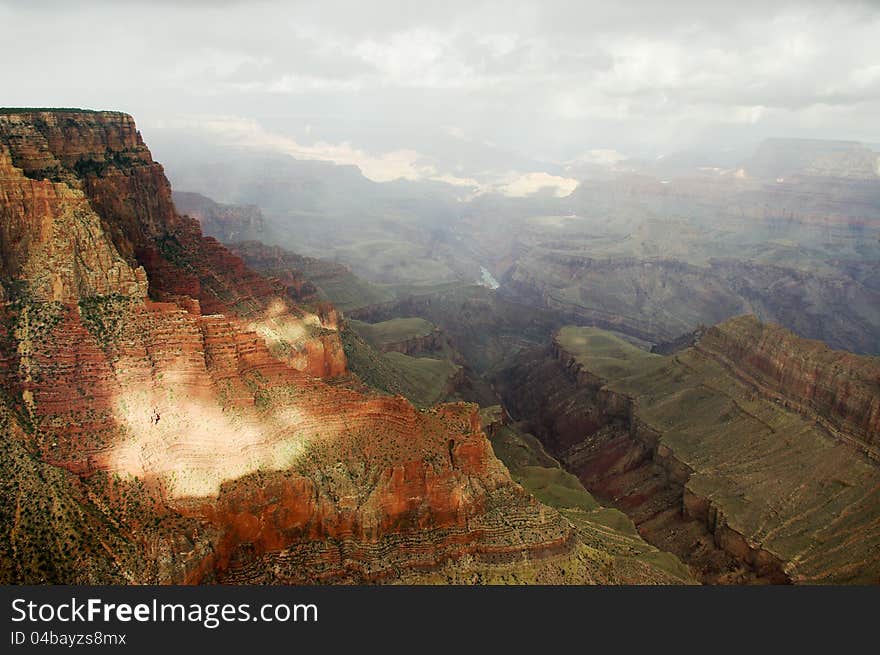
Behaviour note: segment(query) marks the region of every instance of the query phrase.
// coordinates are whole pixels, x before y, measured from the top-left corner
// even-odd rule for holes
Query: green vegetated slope
[[[315,284],[323,298],[331,302],[342,311],[346,311],[378,303],[387,302],[394,298],[394,294],[382,286],[370,283],[355,275],[350,271],[341,267],[322,269],[319,265],[307,266],[303,267],[305,275]]]
[[[392,302],[361,309],[353,313],[354,317],[374,323],[402,316],[418,316],[441,328],[475,372],[487,374],[520,350],[545,343],[561,325],[558,319],[547,312],[506,299],[494,290],[478,285],[459,286],[407,294],[400,292],[397,299]]]
[[[366,385],[387,393],[402,395],[421,407],[430,406],[447,399],[449,386],[452,379],[458,372],[460,367],[445,358],[415,357],[396,352],[384,353],[362,336],[361,332],[349,323],[341,333],[343,344],[349,367]]]
[[[560,346],[568,353],[575,356],[586,369],[600,377],[610,380],[620,377],[647,371],[662,365],[664,357],[639,348],[609,331],[593,328],[566,326],[560,330],[556,339]]]
[[[694,470],[686,487],[718,508],[730,528],[789,564],[792,579],[804,582],[877,582],[880,578],[880,470],[849,446],[830,437],[812,420],[766,399],[736,380],[724,366],[694,347],[672,356],[651,355],[599,329],[567,327],[560,331],[556,342],[588,370],[606,381],[606,388],[634,399],[636,417],[660,433],[662,443],[672,450],[676,458]]]
[[[265,276],[284,278],[292,273],[303,278],[313,286],[321,299],[330,301],[339,309],[345,312],[362,307],[393,300],[395,296],[392,290],[370,282],[357,276],[346,266],[333,261],[302,255],[270,244],[277,242],[273,235],[273,226],[267,222],[262,228],[260,241],[239,241],[228,245],[252,268]],[[227,206],[246,216],[254,210],[248,207]]]
[[[414,357],[396,352],[391,352],[384,355],[398,371],[413,391],[411,394],[414,404],[427,406],[445,399],[450,381],[460,367],[445,359],[437,359],[429,357]]]
[[[491,440],[495,454],[509,469],[513,478],[541,502],[556,509],[576,527],[579,538],[592,556],[604,559],[608,570],[614,575],[625,576],[640,572],[650,571],[654,581],[694,582],[688,568],[674,555],[659,550],[641,539],[631,520],[622,512],[599,504],[574,475],[564,470],[558,461],[548,454],[538,439],[522,431],[518,425],[502,425],[493,430]]]
[[[317,287],[320,295],[331,302],[339,309],[346,312],[356,308],[391,301],[394,297],[394,293],[380,285],[374,284],[354,274],[347,267],[328,261],[287,252],[285,254],[292,267],[299,271]]]
[[[389,344],[399,343],[404,341],[429,335],[436,329],[434,325],[425,319],[414,317],[407,317],[403,318],[397,318],[373,324],[355,320],[350,321],[352,327],[366,339],[377,347]]]

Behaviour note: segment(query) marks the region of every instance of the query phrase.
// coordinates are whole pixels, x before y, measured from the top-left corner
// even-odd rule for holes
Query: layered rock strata
[[[838,431],[860,429],[861,439],[868,439],[872,404],[870,381],[877,371],[876,359],[835,353],[771,326],[762,326],[752,318],[737,318],[708,330],[697,346],[667,357],[646,353],[602,331],[588,328],[564,328],[549,351],[532,353],[504,375],[504,398],[513,413],[527,420],[548,447],[594,493],[630,514],[645,539],[681,556],[705,582],[877,582],[880,578],[880,533],[877,529],[880,504],[880,474],[875,463],[864,456],[864,442],[855,438],[840,441]],[[799,384],[775,387],[754,381],[760,370],[773,379],[766,355],[781,336],[785,338],[776,363],[794,377],[800,369],[814,372],[812,384],[803,375]],[[843,369],[860,371],[848,379]]]

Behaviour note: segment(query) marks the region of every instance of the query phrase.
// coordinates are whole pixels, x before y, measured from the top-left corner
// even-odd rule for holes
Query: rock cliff
[[[518,299],[576,318],[577,322],[620,332],[651,343],[670,341],[702,324],[711,325],[745,313],[755,313],[763,320],[777,322],[812,338],[821,339],[835,347],[868,354],[879,353],[880,294],[868,285],[846,276],[827,275],[773,265],[714,258],[700,266],[670,259],[596,258],[579,253],[541,252],[536,251],[522,257],[502,278],[504,289]]]
[[[876,460],[880,460],[880,357],[859,356],[843,351],[833,350],[821,342],[803,339],[781,326],[759,322],[754,316],[746,315],[725,322],[706,331],[696,346],[697,350],[720,362],[739,379],[753,387],[766,397],[815,421],[836,436],[847,441]]]

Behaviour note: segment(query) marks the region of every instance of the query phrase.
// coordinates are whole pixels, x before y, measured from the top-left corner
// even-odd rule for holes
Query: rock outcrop
[[[677,353],[687,348],[694,346],[702,337],[706,330],[705,326],[701,325],[694,330],[683,334],[671,340],[652,345],[651,352],[656,354],[669,355]]]
[[[14,263],[7,273],[11,284],[26,285],[29,297],[75,302],[96,294],[144,295],[148,278],[150,299],[176,303],[187,311],[206,314],[221,313],[241,319],[246,327],[267,336],[274,354],[283,353],[296,367],[319,374],[344,374],[344,356],[333,325],[322,325],[320,313],[304,311],[289,300],[284,283],[259,276],[212,237],[203,237],[197,220],[177,214],[161,164],[154,162],[130,116],[113,112],[14,112],[0,114],[0,147],[9,179],[3,190],[10,201],[3,204],[10,221],[4,223],[4,260]],[[80,198],[80,210],[45,200],[48,188],[59,196]],[[20,249],[36,262],[30,266],[16,250]],[[41,227],[34,224],[36,214],[43,216]]]
[[[27,177],[22,169],[15,166],[9,149],[0,148],[0,268],[1,277],[13,281],[28,280],[29,291],[35,298],[45,301],[75,302],[78,298],[98,294],[118,293],[130,296],[145,297],[147,289],[146,273],[142,267],[131,264],[121,257],[103,229],[100,218],[94,211],[82,190],[48,179],[34,179]]]
[[[428,321],[417,317],[404,317],[373,324],[352,320],[351,325],[380,352],[395,352],[413,356],[435,352],[452,351],[452,346],[449,339],[442,330]]]

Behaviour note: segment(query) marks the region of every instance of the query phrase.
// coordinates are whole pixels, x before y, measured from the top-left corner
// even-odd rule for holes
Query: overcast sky
[[[149,142],[150,131],[174,128],[213,131],[219,139],[274,147],[301,156],[358,164],[370,178],[423,177],[469,180],[481,166],[492,167],[505,158],[555,162],[657,155],[695,146],[728,148],[769,136],[807,136],[880,142],[880,5],[876,2],[589,2],[585,1],[463,2],[243,2],[212,0],[189,2],[0,0],[4,53],[0,66],[0,105],[65,106],[120,109],[133,114]],[[547,175],[553,169],[519,164],[517,170]]]

